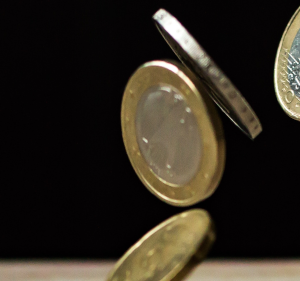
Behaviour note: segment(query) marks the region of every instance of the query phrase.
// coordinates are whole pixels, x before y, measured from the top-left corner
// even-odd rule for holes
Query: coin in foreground
[[[160,224],[150,231],[144,236],[124,254],[122,258],[118,261],[108,277],[107,281],[118,281],[129,280],[133,281],[148,280],[158,281],[162,280],[167,281],[172,280],[176,275],[176,280],[180,279],[190,272],[194,265],[201,261],[206,255],[215,239],[215,234],[212,221],[208,213],[204,210],[198,209],[194,209],[182,213],[172,217]]]
[[[221,122],[213,104],[207,95],[205,88],[189,70],[179,63],[163,61],[152,61],[141,66],[130,79],[126,87],[122,103],[121,116],[123,140],[130,160],[137,174],[146,187],[160,199],[170,204],[178,206],[188,206],[203,200],[212,194],[218,185],[224,170],[225,154],[225,144]]]
[[[182,25],[177,19],[164,9],[160,9],[154,14],[153,19],[157,27],[166,41],[180,60],[198,76],[208,87],[210,96],[226,115],[249,137],[253,139],[262,131],[262,127],[258,118],[248,103],[237,89],[208,55],[200,45]]]
[[[275,64],[274,79],[276,95],[279,103],[287,115],[296,120],[300,121],[300,12],[300,6],[291,19],[286,28],[281,39],[277,53]]]

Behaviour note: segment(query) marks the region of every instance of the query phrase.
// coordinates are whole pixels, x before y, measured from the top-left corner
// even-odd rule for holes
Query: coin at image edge
[[[193,209],[176,215],[163,222],[148,232],[122,256],[108,276],[107,281],[116,281],[125,280],[138,281],[143,280],[154,281],[180,280],[188,275],[195,266],[204,259],[215,239],[215,234],[212,220],[207,211],[200,209]]]

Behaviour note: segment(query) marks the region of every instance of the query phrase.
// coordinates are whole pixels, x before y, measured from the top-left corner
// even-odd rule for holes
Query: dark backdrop
[[[167,9],[181,21],[209,53],[240,90],[252,106],[261,120],[264,131],[255,141],[248,140],[221,112],[227,143],[227,156],[225,172],[219,187],[213,196],[194,206],[207,209],[215,220],[219,237],[209,257],[294,257],[300,255],[299,202],[299,148],[300,124],[285,115],[276,100],[273,83],[273,73],[276,50],[285,27],[298,6],[300,1],[289,1],[288,5],[263,0],[258,2],[217,1],[46,1],[17,1],[2,5],[1,47],[0,156],[1,169],[0,184],[0,258],[117,258],[146,232],[165,219],[185,209],[167,205],[148,192],[136,175],[130,164],[123,145],[120,122],[120,107],[124,88],[129,77],[144,62],[157,59],[176,58],[151,21],[152,14],[161,7]]]

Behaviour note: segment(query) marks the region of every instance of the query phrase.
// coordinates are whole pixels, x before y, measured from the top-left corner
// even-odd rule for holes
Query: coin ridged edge
[[[171,38],[186,54],[204,73],[206,77],[205,78],[210,80],[212,84],[216,87],[221,98],[225,100],[237,118],[230,116],[227,109],[217,100],[215,94],[211,93],[211,97],[227,116],[250,138],[253,139],[263,130],[260,122],[253,110],[245,99],[237,89],[207,54],[197,41],[193,37],[182,25],[178,20],[164,9],[160,9],[153,15],[153,19],[162,35],[171,48],[184,64],[186,64],[186,62],[176,48],[168,39],[166,35],[171,37]],[[200,74],[196,71],[195,71],[198,75]]]

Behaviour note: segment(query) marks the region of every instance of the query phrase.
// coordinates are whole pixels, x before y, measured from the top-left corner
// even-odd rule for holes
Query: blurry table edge
[[[16,281],[23,280],[30,281],[45,280],[58,281],[89,280],[87,281],[106,280],[107,275],[114,265],[116,261],[83,261],[51,260],[47,261],[31,260],[26,261],[22,260],[8,261],[4,260],[0,260],[0,280],[12,280]],[[208,260],[199,265],[186,280],[194,281],[199,280],[213,281],[214,280],[241,280],[245,281],[256,280],[260,281],[271,280],[282,280],[289,281],[300,280],[300,259],[263,260],[251,260],[237,259],[235,260]]]

